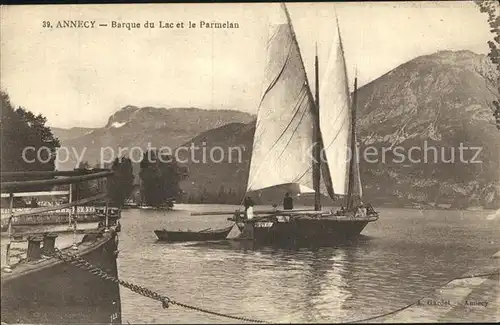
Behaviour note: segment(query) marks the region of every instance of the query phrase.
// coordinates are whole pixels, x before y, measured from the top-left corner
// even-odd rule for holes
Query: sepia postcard
[[[500,322],[500,4],[497,0],[473,1],[321,2],[6,5],[0,6],[1,182],[1,324],[386,323]]]

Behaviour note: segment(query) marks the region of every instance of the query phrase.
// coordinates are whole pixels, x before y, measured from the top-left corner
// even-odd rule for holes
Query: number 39
[[[45,28],[51,28],[51,26],[50,21],[43,21],[42,23],[42,27]]]

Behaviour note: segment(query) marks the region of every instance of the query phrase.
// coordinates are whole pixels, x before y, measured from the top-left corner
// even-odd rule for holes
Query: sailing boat
[[[267,61],[263,95],[259,106],[247,187],[247,193],[272,187],[296,185],[300,189],[307,191],[312,188],[315,194],[315,210],[290,210],[255,212],[256,216],[249,220],[240,217],[238,210],[232,220],[236,221],[242,232],[238,239],[251,239],[260,243],[271,243],[328,242],[351,238],[360,234],[367,224],[378,219],[378,214],[371,205],[364,205],[361,200],[362,192],[355,135],[356,119],[355,113],[357,82],[356,78],[351,106],[346,68],[340,33],[337,22],[338,38],[331,51],[320,94],[318,57],[316,52],[315,63],[316,94],[312,96],[300,50],[286,5],[281,3],[281,12],[271,26],[267,48]],[[345,196],[347,206],[339,211],[322,211],[320,199],[323,193],[335,200],[337,194]],[[312,156],[306,151],[312,147]]]

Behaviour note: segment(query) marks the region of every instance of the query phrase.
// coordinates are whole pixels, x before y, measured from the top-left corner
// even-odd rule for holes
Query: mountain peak
[[[483,57],[486,55],[476,53],[469,50],[441,50],[437,52],[436,52],[433,54],[430,55],[445,56],[453,56],[472,57]]]
[[[161,110],[165,110],[164,108],[146,107],[139,107],[132,105],[128,105],[123,107],[110,116],[107,123],[105,127],[107,128],[112,127],[118,125],[123,125],[142,116],[145,118],[147,116],[155,115],[155,113]]]
[[[132,105],[128,105],[123,107],[119,110],[122,111],[135,111],[139,109],[138,107]]]
[[[489,60],[487,56],[483,54],[478,54],[473,52],[469,50],[461,50],[457,51],[447,50],[443,50],[431,54],[420,56],[408,62],[417,62],[421,63],[426,62],[433,62],[441,64],[456,65],[467,65],[476,63],[486,63],[483,61]],[[493,63],[489,62],[488,65]]]
[[[425,67],[430,67],[442,69],[448,67],[476,72],[489,81],[495,84],[495,81],[498,77],[498,71],[495,66],[487,56],[483,54],[478,54],[468,50],[453,51],[449,50],[444,50],[435,53],[418,57],[408,62],[407,64],[413,64],[422,65]]]

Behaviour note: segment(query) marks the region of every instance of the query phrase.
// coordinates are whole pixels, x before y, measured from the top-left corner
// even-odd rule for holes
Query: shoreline
[[[397,322],[401,323],[414,322],[424,323],[459,322],[498,322],[500,318],[500,251],[491,256],[486,265],[478,266],[459,277],[455,278],[414,303],[392,314],[375,318],[368,321],[373,322],[392,323]]]

